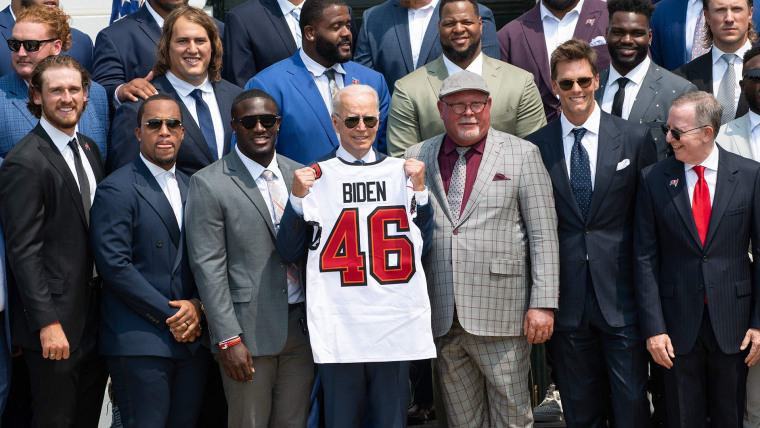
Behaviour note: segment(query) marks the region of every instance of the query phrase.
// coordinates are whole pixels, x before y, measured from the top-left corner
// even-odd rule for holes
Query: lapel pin
[[[588,26],[593,26],[595,22],[595,18],[590,18],[586,20],[585,24]]]
[[[87,143],[85,143],[85,149],[89,151],[90,149],[89,144]]]
[[[679,179],[675,179],[670,181],[669,186],[677,187]]]
[[[352,78],[352,84],[358,84],[360,83],[358,79],[354,78]]]

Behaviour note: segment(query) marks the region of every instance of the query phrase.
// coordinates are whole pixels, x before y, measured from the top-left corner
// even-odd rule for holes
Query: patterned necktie
[[[705,166],[695,166],[692,168],[699,178],[695,186],[692,201],[692,208],[695,222],[702,244],[704,245],[710,219],[711,211],[710,193],[709,188],[704,178]]]
[[[275,181],[275,176],[273,172],[267,169],[262,172],[261,176],[266,180],[275,216],[275,234],[279,231],[280,220],[281,220],[286,202],[281,193]],[[297,263],[292,263],[288,266],[287,273],[287,278],[289,289],[298,286],[300,277]]]
[[[81,198],[86,221],[89,225],[91,202],[90,184],[85,171],[79,151],[79,146],[75,137],[69,141],[68,145],[73,153],[75,164],[75,168],[79,185]]]
[[[630,79],[625,77],[621,77],[617,79],[618,89],[614,96],[611,112],[611,114],[618,117],[622,117],[622,112],[625,99],[625,88]]]
[[[324,73],[328,78],[329,89],[330,93],[330,97],[332,100],[332,98],[338,90],[337,84],[335,78],[335,70],[333,69],[327,69]]]
[[[301,7],[299,6],[292,9],[291,13],[296,20],[295,35],[296,43],[298,48],[301,48],[302,44],[302,36],[300,28],[300,19]]]
[[[689,60],[692,60],[708,52],[711,46],[705,46],[705,38],[707,29],[705,23],[705,19],[703,10],[700,10],[697,22],[695,28],[691,52]]]
[[[210,110],[208,106],[202,97],[202,91],[199,89],[194,89],[190,95],[194,98],[196,105],[196,110],[199,126],[208,146],[214,160],[218,160],[218,151],[215,132]]]
[[[720,82],[717,97],[717,99],[723,108],[721,123],[722,125],[734,119],[735,113],[735,91],[736,83],[735,72],[733,64],[737,56],[734,54],[729,54],[727,53],[722,55],[722,59],[727,63],[727,68]]]
[[[465,155],[470,149],[470,147],[457,147],[456,150],[459,156],[453,168],[447,195],[451,213],[453,218],[455,221],[459,219],[461,212],[463,198],[466,181],[466,160]]]
[[[588,153],[581,143],[584,136],[587,130],[584,128],[574,128],[572,131],[574,135],[574,143],[571,151],[570,168],[570,175],[571,187],[584,219],[584,221],[587,217],[593,192],[591,179],[590,162]]]

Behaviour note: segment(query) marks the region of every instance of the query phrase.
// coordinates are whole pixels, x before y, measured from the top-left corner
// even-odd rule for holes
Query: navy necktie
[[[583,137],[586,132],[586,128],[576,128],[572,130],[574,137],[574,143],[571,151],[570,166],[570,180],[572,189],[581,212],[585,221],[587,217],[593,192],[591,179],[590,162],[588,153],[581,143]]]
[[[218,152],[215,132],[211,115],[208,106],[202,98],[202,91],[199,89],[195,89],[190,94],[195,100],[197,117],[199,126],[208,146],[214,160],[218,160]]]

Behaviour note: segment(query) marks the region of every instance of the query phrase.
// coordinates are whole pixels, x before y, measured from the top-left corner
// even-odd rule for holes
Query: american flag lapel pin
[[[585,24],[588,26],[593,26],[595,22],[595,18],[590,18],[586,20]]]
[[[358,84],[360,83],[358,79],[354,78],[352,78],[352,84]]]
[[[676,187],[677,187],[679,179],[675,179],[670,181],[669,186]]]

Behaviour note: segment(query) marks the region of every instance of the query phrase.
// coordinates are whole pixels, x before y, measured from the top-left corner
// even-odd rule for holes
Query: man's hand
[[[294,178],[292,184],[292,191],[293,195],[299,198],[305,197],[308,193],[309,189],[313,184],[316,178],[315,170],[310,167],[305,167],[294,171]]]
[[[425,176],[425,163],[416,159],[410,158],[405,161],[404,166],[405,171],[407,175],[411,180],[413,187],[413,191],[423,191],[425,188],[424,180]]]
[[[543,343],[550,338],[553,333],[554,311],[552,309],[530,308],[525,316],[524,327],[524,333],[527,338],[528,343],[535,344]]]
[[[660,334],[648,338],[646,342],[648,350],[652,356],[655,362],[668,369],[674,365],[671,359],[675,358],[674,350],[670,339],[667,334]]]
[[[42,348],[42,357],[57,360],[68,359],[70,353],[69,344],[65,334],[60,324],[56,323],[42,328],[40,331],[40,337]]]
[[[760,330],[756,329],[750,328],[747,332],[743,341],[740,348],[743,351],[751,344],[750,352],[744,361],[751,367],[760,359]]]
[[[149,97],[158,93],[154,86],[150,83],[153,79],[153,73],[151,70],[145,78],[136,78],[131,81],[121,85],[117,89],[117,97],[120,102],[131,101],[135,102],[139,99],[146,99]]]
[[[200,332],[199,328],[201,319],[200,302],[196,299],[186,300],[170,301],[169,306],[180,308],[174,315],[166,320],[166,322],[178,342],[194,341]]]
[[[245,382],[252,381],[252,374],[254,371],[251,354],[242,342],[220,351],[221,360],[226,374],[230,378],[238,382]]]

